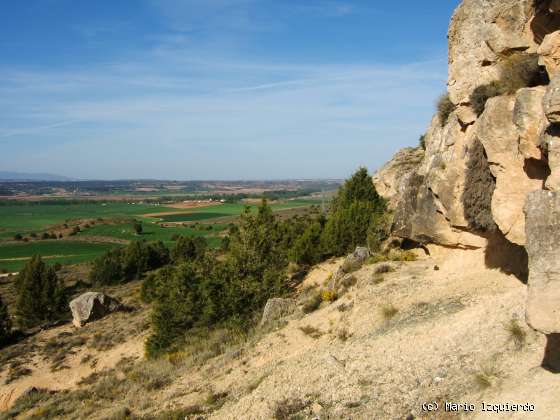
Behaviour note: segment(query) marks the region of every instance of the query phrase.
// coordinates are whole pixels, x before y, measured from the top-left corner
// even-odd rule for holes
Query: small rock
[[[439,271],[440,269],[438,265],[436,265],[433,267],[434,271]]]

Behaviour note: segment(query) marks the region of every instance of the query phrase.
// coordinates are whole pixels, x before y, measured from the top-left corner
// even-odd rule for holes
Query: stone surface
[[[295,313],[297,309],[296,302],[294,299],[273,298],[268,300],[263,311],[263,313],[260,324],[261,326],[265,326],[269,324],[282,318],[286,317]]]
[[[539,55],[539,64],[545,66],[550,77],[553,77],[557,72],[558,68],[560,64],[560,31],[557,31],[550,34],[546,35],[542,43],[539,47],[537,51]]]
[[[449,30],[449,69],[448,88],[451,101],[456,104],[468,103],[471,92],[478,86],[486,84],[498,78],[499,72],[497,65],[500,56],[516,50],[522,50],[528,52],[535,52],[537,47],[532,35],[526,30],[533,13],[532,0],[464,0],[456,10],[453,16]]]
[[[389,201],[389,207],[394,208],[406,182],[406,177],[416,170],[422,161],[425,152],[420,148],[405,148],[396,153],[394,157],[388,162],[374,175],[373,180],[377,192],[383,197]]]
[[[526,314],[528,323],[534,328],[546,334],[560,333],[560,199],[560,195],[554,192],[542,191],[536,191],[529,195],[525,206],[527,241],[526,247],[529,257],[529,270],[528,297]]]
[[[519,150],[525,158],[542,159],[542,153],[540,146],[541,141],[540,139],[542,131],[545,129],[545,117],[542,104],[543,98],[546,91],[546,87],[540,86],[540,87],[520,89],[517,93],[513,113],[513,121],[519,134]]]
[[[553,191],[560,191],[560,127],[550,126],[544,134],[543,139],[544,144],[543,147],[548,151],[548,162],[551,172],[550,176],[546,179],[546,189]]]
[[[552,123],[560,123],[560,74],[558,74],[552,78],[544,96],[543,103],[544,111],[548,120]]]
[[[486,108],[480,119],[477,129],[477,135],[485,149],[492,174],[496,179],[496,186],[492,201],[492,215],[501,232],[505,235],[508,240],[519,245],[525,245],[525,221],[523,209],[527,195],[531,192],[542,188],[544,181],[537,173],[533,178],[529,177],[526,171],[531,163],[526,161],[524,157],[519,151],[519,133],[513,121],[513,114],[516,98],[511,96],[491,98],[486,104]]]
[[[108,314],[122,309],[122,305],[115,299],[101,293],[95,292],[87,292],[72,300],[69,305],[73,316],[73,324],[77,327],[81,327],[87,323],[100,319]]]

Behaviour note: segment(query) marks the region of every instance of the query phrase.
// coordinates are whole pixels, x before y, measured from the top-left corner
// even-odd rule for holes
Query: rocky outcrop
[[[491,82],[498,77],[499,69],[495,64],[504,56],[516,51],[535,52],[537,48],[534,38],[528,27],[533,15],[533,0],[465,0],[457,9],[452,19],[449,31],[449,79],[448,83],[450,98],[454,104],[468,103],[471,92],[478,86]]]
[[[446,247],[486,249],[488,265],[508,273],[508,261],[526,262],[529,253],[529,293],[528,316],[533,326],[547,333],[560,331],[560,323],[554,308],[560,303],[560,283],[551,280],[560,270],[551,260],[559,260],[555,250],[560,242],[555,232],[560,207],[548,192],[560,191],[560,7],[560,2],[555,0],[464,0],[454,14],[449,31],[449,69],[448,94],[455,107],[443,125],[436,114],[424,136],[425,152],[420,162],[406,167],[402,162],[409,151],[401,152],[375,176],[375,184],[381,194],[390,200],[394,209],[392,235],[424,244],[430,243]],[[519,279],[526,279],[527,268],[518,267]],[[538,254],[542,252],[547,256],[544,261]],[[500,254],[499,262],[492,255]],[[547,225],[552,231],[547,237]]]
[[[396,206],[398,198],[402,193],[405,187],[407,181],[407,177],[416,170],[422,161],[425,151],[421,148],[406,148],[401,150],[374,176],[373,181],[378,192],[389,201],[389,205],[392,209]]]
[[[560,194],[546,191],[537,191],[529,195],[525,209],[526,215],[527,249],[529,257],[529,288],[526,314],[528,322],[532,327],[547,334],[560,333],[560,198]]]
[[[81,327],[87,323],[100,319],[113,312],[123,309],[123,305],[117,300],[101,293],[95,292],[87,292],[72,300],[69,304],[73,318],[73,323],[77,328]]]

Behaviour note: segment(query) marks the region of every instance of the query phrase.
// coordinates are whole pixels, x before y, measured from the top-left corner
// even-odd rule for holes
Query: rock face
[[[293,314],[297,311],[296,301],[292,299],[273,298],[268,300],[263,311],[263,313],[260,324],[262,326],[266,326],[275,321]]]
[[[554,333],[560,333],[560,202],[560,194],[546,191],[537,191],[529,195],[525,209],[526,214],[527,248],[529,259],[529,289],[526,314],[528,323],[534,328],[547,334]]]
[[[69,305],[73,316],[73,323],[77,328],[81,327],[87,323],[100,319],[108,314],[122,309],[122,305],[115,299],[101,293],[93,292],[87,292],[72,300]]]
[[[446,247],[469,249],[480,248],[493,255],[501,254],[499,263],[488,256],[486,263],[507,273],[507,262],[513,260],[524,263],[517,271],[527,273],[527,251],[530,256],[530,270],[528,315],[534,326],[544,332],[560,332],[555,305],[559,304],[560,285],[551,280],[560,270],[554,263],[540,260],[537,254],[546,250],[547,260],[559,260],[555,249],[560,247],[560,238],[546,233],[547,224],[554,230],[560,208],[547,191],[560,192],[560,10],[560,0],[464,0],[455,12],[449,30],[449,67],[448,94],[455,108],[443,126],[437,114],[432,120],[424,137],[425,155],[412,154],[412,149],[401,151],[375,175],[374,183],[381,195],[390,200],[394,213],[392,232],[394,236],[424,244],[429,243]],[[533,66],[537,59],[542,68]],[[544,305],[539,309],[540,298]]]
[[[406,148],[401,150],[374,176],[373,181],[378,193],[388,200],[391,208],[396,206],[399,195],[401,195],[407,181],[407,177],[416,170],[422,161],[425,151],[421,148]]]

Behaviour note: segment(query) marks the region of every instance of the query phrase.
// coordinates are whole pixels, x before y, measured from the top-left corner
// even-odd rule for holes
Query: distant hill
[[[40,173],[24,173],[14,172],[0,171],[0,181],[71,181],[72,179],[67,177],[54,174]]]

